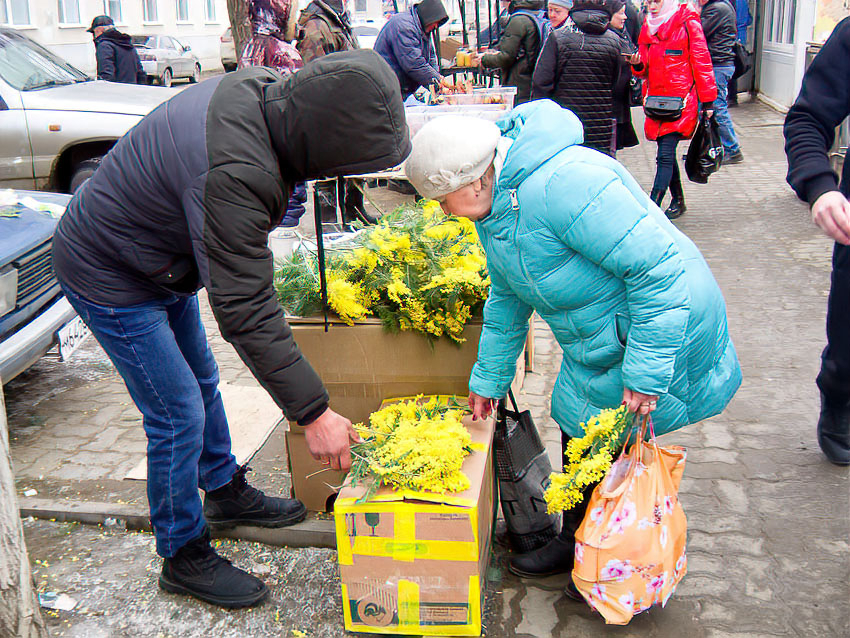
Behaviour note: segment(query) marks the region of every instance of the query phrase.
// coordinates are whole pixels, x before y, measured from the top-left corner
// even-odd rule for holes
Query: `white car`
[[[141,36],[132,36],[132,41],[138,53],[143,68],[148,77],[149,83],[154,81],[165,87],[171,87],[173,79],[187,79],[192,83],[199,82],[201,77],[201,67],[198,58],[192,53],[189,45],[185,45],[172,36],[164,35],[145,35]]]
[[[177,94],[178,90],[94,80],[54,54],[13,29],[0,27],[0,188],[41,189],[72,192],[95,170],[101,159],[122,135],[162,102]]]
[[[360,48],[368,49],[372,49],[380,31],[386,22],[385,20],[379,20],[366,19],[362,20],[356,20],[351,23],[353,33],[357,37]]]
[[[231,27],[228,27],[220,38],[220,59],[225,72],[230,72],[236,70],[237,66],[237,60]]]

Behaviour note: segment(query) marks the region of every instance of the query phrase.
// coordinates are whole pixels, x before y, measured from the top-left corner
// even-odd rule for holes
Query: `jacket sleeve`
[[[397,33],[397,37],[391,42],[394,54],[404,74],[423,87],[429,86],[432,82],[439,81],[440,76],[438,71],[423,55],[420,38],[416,34],[401,28]],[[432,55],[429,44],[429,60]]]
[[[524,25],[528,23],[531,28],[531,19],[524,15],[525,20],[516,19],[516,16],[512,16],[500,38],[497,53],[482,55],[481,63],[484,68],[498,68],[504,71],[509,70],[517,61],[523,41],[527,36],[528,32]]]
[[[136,72],[137,84],[147,84],[147,76],[141,63],[138,53],[134,49],[133,53],[136,66]]]
[[[558,51],[555,37],[550,35],[547,39],[542,50],[532,76],[532,99],[547,98],[552,97],[556,85],[557,77],[556,71]]]
[[[305,65],[313,60],[324,56],[333,51],[332,44],[329,48],[330,34],[323,20],[314,18],[307,21],[304,27],[304,35],[297,43],[297,48]]]
[[[614,172],[600,167],[573,163],[555,173],[546,186],[547,215],[553,231],[570,248],[586,259],[611,273],[624,286],[630,322],[622,367],[624,387],[646,394],[659,395],[667,393],[673,377],[675,359],[684,342],[690,309],[690,299],[684,265],[672,236],[651,217],[648,211],[649,200],[639,201]]]
[[[689,42],[689,61],[693,75],[699,101],[703,103],[712,103],[717,97],[717,91],[713,68],[704,33],[698,19],[694,18],[685,20],[685,27],[687,31]]]
[[[116,73],[116,69],[114,57],[114,48],[110,43],[103,41],[96,48],[97,70],[97,78],[101,80],[111,81],[115,81]]]
[[[273,288],[273,258],[268,246],[268,232],[285,204],[284,194],[279,187],[269,188],[277,179],[254,166],[231,164],[216,168],[207,174],[203,186],[184,197],[184,206],[199,206],[203,221],[202,233],[193,234],[194,248],[203,282],[207,289],[211,306],[223,337],[233,345],[240,357],[289,418],[304,426],[316,419],[328,407],[329,397],[320,379],[298,348]],[[188,214],[190,220],[197,216]]]
[[[472,371],[469,383],[469,390],[479,395],[488,398],[500,399],[506,396],[516,372],[516,362],[521,352],[528,333],[529,322],[533,309],[518,298],[510,289],[496,270],[490,268],[491,285],[489,295],[484,308],[484,323],[479,343],[478,357]]]
[[[829,163],[828,152],[834,141],[835,128],[850,114],[850,27],[850,18],[845,18],[835,29],[805,74],[799,96],[787,114],[784,126],[785,148],[789,166],[787,180],[799,197],[811,205],[825,192],[838,189],[838,180]]]

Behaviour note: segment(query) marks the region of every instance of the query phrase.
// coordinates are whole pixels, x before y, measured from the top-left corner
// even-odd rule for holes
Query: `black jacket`
[[[540,51],[540,35],[538,27],[533,18],[517,11],[539,12],[543,6],[541,0],[512,0],[509,9],[510,15],[500,37],[497,53],[483,55],[481,61],[482,68],[498,68],[501,72],[501,83],[506,86],[513,86],[517,88],[515,104],[527,101],[531,94],[532,76]]]
[[[97,70],[97,78],[103,80],[114,82],[136,84],[147,84],[147,78],[142,66],[137,52],[131,41],[131,37],[114,29],[109,29],[93,40],[96,48]]]
[[[576,24],[574,29],[569,22],[552,32],[545,44],[533,76],[532,98],[551,98],[561,106],[571,110],[579,117],[584,128],[584,145],[610,154],[612,150],[614,88],[619,76],[622,47],[620,38],[607,28],[610,20],[607,13],[597,10],[572,11],[569,20]]]
[[[112,307],[123,307],[174,295],[192,295],[203,285],[222,333],[288,417],[306,425],[328,406],[328,396],[320,380],[295,343],[272,285],[274,267],[267,236],[282,218],[293,183],[311,178],[368,172],[399,165],[411,150],[398,82],[389,66],[371,50],[327,54],[286,79],[270,68],[255,67],[214,78],[188,88],[150,113],[114,145],[96,172],[74,195],[54,234],[53,254],[56,273],[61,282],[92,302]]]
[[[830,166],[828,151],[833,145],[836,128],[850,113],[850,18],[846,18],[839,23],[814,60],[804,77],[800,93],[787,115],[784,126],[785,148],[789,166],[787,180],[800,198],[812,205],[824,192],[839,189],[837,176]],[[850,167],[845,154],[840,189],[845,196],[850,196]]]
[[[726,66],[734,64],[734,49],[737,38],[736,13],[734,7],[726,0],[709,0],[707,4],[702,7],[700,18],[712,62],[716,66]]]

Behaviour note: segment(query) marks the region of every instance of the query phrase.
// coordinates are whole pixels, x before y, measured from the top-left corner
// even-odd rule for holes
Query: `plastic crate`
[[[507,110],[512,109],[517,91],[517,87],[500,87],[496,88],[475,88],[471,94],[467,93],[463,93],[440,96],[443,100],[442,104],[447,105],[501,105]]]
[[[405,110],[406,120],[412,137],[430,120],[446,115],[460,115],[479,118],[491,121],[497,121],[507,114],[510,109],[503,104],[472,104],[470,105],[440,105],[407,107]]]

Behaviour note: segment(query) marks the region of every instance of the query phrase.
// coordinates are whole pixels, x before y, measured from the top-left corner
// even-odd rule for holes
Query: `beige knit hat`
[[[484,174],[494,159],[497,145],[500,138],[500,130],[493,122],[469,116],[446,115],[436,118],[425,124],[413,138],[413,149],[405,163],[405,171],[408,179],[423,198],[439,200],[478,179]]]

